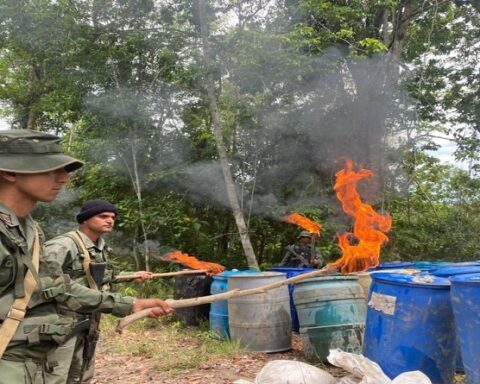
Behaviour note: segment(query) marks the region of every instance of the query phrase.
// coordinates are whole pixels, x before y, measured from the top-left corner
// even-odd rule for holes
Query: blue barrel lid
[[[480,273],[473,273],[471,274],[466,274],[449,277],[452,284],[465,284],[480,285]]]
[[[226,278],[229,276],[243,274],[251,274],[260,273],[260,271],[252,270],[238,270],[234,269],[232,270],[226,270],[224,271],[220,274],[214,275],[213,278],[218,278],[223,279],[221,278]]]
[[[441,268],[430,271],[430,274],[441,277],[448,277],[452,276],[465,274],[480,273],[480,265],[464,266],[466,265],[458,265],[460,266],[455,266],[443,268]]]
[[[439,261],[414,261],[413,264],[414,264],[414,268],[425,270],[429,270],[443,268],[449,267],[454,265],[455,264],[451,262]]]
[[[408,274],[404,274],[392,272],[393,273],[379,273],[371,274],[372,280],[390,283],[398,285],[412,286],[416,286],[424,288],[434,288],[449,289],[450,285],[450,281],[446,278],[436,276],[429,274],[418,274],[412,275]]]
[[[271,267],[265,269],[268,271],[287,272],[304,272],[317,270],[314,268],[306,268],[292,267],[275,266]]]
[[[387,262],[379,264],[376,268],[377,269],[387,269],[404,268],[408,268],[413,266],[415,264],[412,262],[398,261],[395,261],[391,262]]]
[[[457,262],[453,264],[456,266],[480,266],[480,261],[466,261],[462,262]]]

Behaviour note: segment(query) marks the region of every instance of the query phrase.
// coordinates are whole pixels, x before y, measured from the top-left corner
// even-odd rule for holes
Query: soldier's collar
[[[20,226],[20,223],[15,213],[3,204],[0,201],[0,220],[2,220],[5,224],[9,226],[9,227]]]
[[[104,239],[101,237],[95,242],[94,242],[84,233],[78,228],[77,227],[77,232],[80,236],[84,244],[87,248],[91,248],[94,247],[101,251],[102,251],[106,244]]]

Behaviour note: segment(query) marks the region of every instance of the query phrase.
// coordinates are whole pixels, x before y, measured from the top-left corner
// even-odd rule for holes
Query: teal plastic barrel
[[[243,347],[250,351],[265,352],[279,352],[291,349],[292,339],[292,326],[290,314],[289,293],[286,285],[274,289],[268,290],[263,293],[241,297],[231,297],[228,301],[229,325],[231,340],[238,342]],[[278,272],[260,272],[253,274],[232,275],[228,277],[228,289],[246,289],[255,288],[285,280],[286,274]]]
[[[303,344],[306,359],[312,362],[325,362],[331,348],[339,348],[347,352],[360,353],[362,349],[362,343],[366,314],[366,303],[364,294],[356,276],[346,276],[334,275],[303,280],[297,283],[294,293],[294,300],[297,310],[300,328],[300,334]]]
[[[317,269],[311,268],[298,268],[288,267],[276,266],[267,269],[270,271],[282,272],[286,274],[287,279],[298,275],[314,271]],[[299,332],[299,324],[297,312],[296,307],[293,300],[293,293],[295,289],[295,284],[289,284],[288,287],[290,298],[290,308],[292,323],[292,330],[297,333]]]

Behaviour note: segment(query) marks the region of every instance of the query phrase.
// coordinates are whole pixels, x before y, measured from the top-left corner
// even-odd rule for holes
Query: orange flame
[[[342,251],[342,257],[327,266],[340,270],[343,273],[349,273],[364,270],[378,265],[379,261],[381,245],[388,241],[388,237],[382,232],[387,232],[391,229],[392,222],[391,218],[388,214],[382,215],[376,212],[371,205],[362,202],[360,196],[357,191],[357,186],[358,182],[372,176],[373,172],[367,169],[361,169],[357,172],[353,170],[353,162],[349,159],[345,159],[345,168],[340,171],[336,175],[336,182],[334,187],[337,198],[341,201],[343,210],[350,216],[354,218],[354,229],[353,234],[349,233],[340,234],[337,240]],[[356,246],[349,243],[352,236],[356,239]]]
[[[185,266],[195,270],[202,269],[207,270],[206,275],[215,275],[221,273],[225,270],[225,267],[219,264],[214,263],[210,262],[204,262],[199,260],[194,257],[179,251],[175,251],[169,253],[162,257],[162,260],[167,261],[172,261],[177,262]]]
[[[319,224],[297,213],[295,213],[285,216],[282,217],[281,220],[292,224],[295,224],[306,230],[312,234],[318,236],[322,227],[321,224]]]

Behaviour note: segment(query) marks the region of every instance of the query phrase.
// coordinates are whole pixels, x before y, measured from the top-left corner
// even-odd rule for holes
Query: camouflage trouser
[[[94,374],[94,360],[86,369],[84,366],[83,355],[83,351],[85,339],[85,334],[79,334],[79,335],[72,337],[64,344],[57,348],[57,358],[59,365],[54,368],[53,372],[46,374],[46,384],[88,384],[92,381]]]
[[[73,383],[74,381],[69,381],[69,372],[71,368],[73,356],[74,351],[77,337],[72,337],[62,345],[57,348],[57,354],[58,366],[55,367],[52,372],[47,372],[45,376],[46,376],[46,384],[60,384]]]
[[[45,364],[35,362],[31,360],[19,361],[12,361],[1,359],[0,362],[0,384],[41,384],[46,384],[45,377]]]

